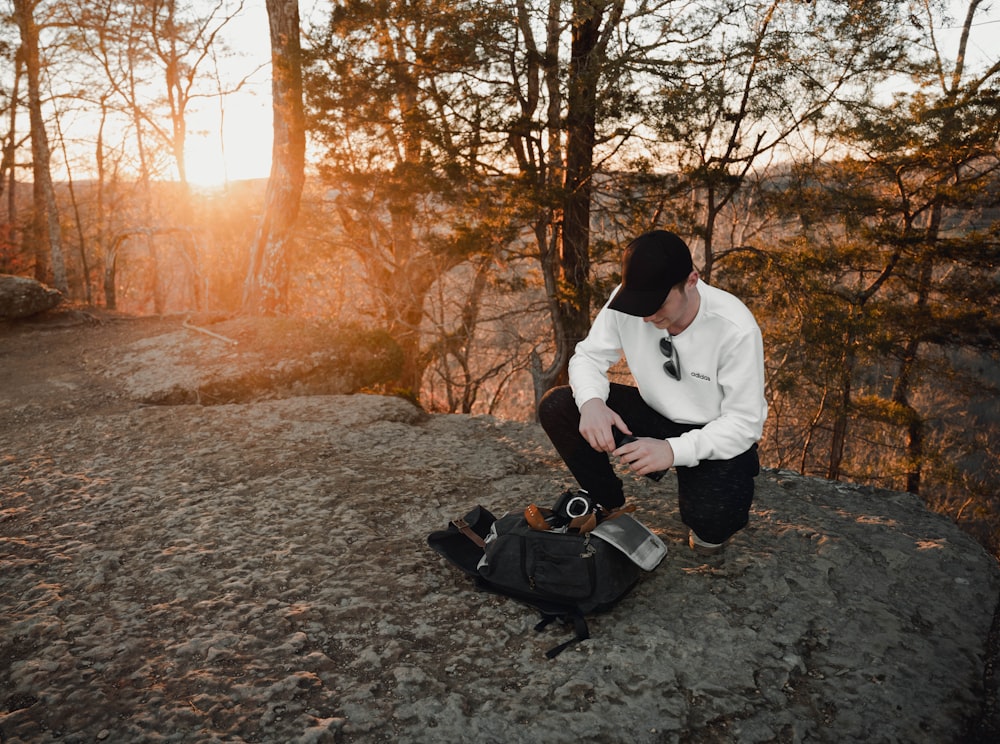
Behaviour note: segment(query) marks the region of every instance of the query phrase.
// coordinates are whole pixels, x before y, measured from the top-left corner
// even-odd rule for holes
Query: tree
[[[632,111],[618,87],[624,75],[625,65],[611,58],[611,49],[630,21],[652,13],[656,8],[644,4],[631,19],[625,17],[625,2],[602,0],[574,0],[565,21],[561,2],[553,0],[540,10],[523,0],[514,4],[514,42],[503,47],[511,74],[510,88],[516,107],[506,126],[506,140],[519,170],[514,189],[522,205],[522,214],[533,235],[535,254],[542,273],[551,327],[551,343],[534,350],[531,365],[536,403],[550,387],[565,379],[568,362],[576,343],[586,335],[591,319],[593,248],[591,239],[592,209],[595,194],[596,154],[602,146],[614,151],[624,137],[614,127]]]
[[[19,144],[17,118],[19,103],[19,87],[22,76],[23,60],[23,53],[20,45],[3,41],[0,46],[5,63],[9,61],[13,73],[10,83],[10,90],[4,92],[7,103],[6,108],[3,112],[8,124],[7,132],[2,139],[2,154],[0,154],[0,195],[5,195],[7,203],[4,233],[0,238],[11,251],[15,245],[15,226],[17,221],[16,180],[16,161]]]
[[[217,0],[214,8],[207,12],[203,8],[183,7],[175,0],[149,0],[149,41],[155,57],[160,63],[164,77],[165,96],[168,104],[170,129],[166,132],[155,119],[150,122],[163,140],[169,143],[181,184],[187,185],[186,147],[187,133],[187,110],[193,98],[197,96],[196,85],[202,65],[220,52],[219,34],[232,19],[243,10],[244,2],[240,0],[229,8],[224,0]]]
[[[968,376],[960,370],[969,354],[997,355],[1000,343],[994,273],[1000,254],[995,227],[975,223],[984,209],[998,205],[1000,102],[995,85],[1000,69],[998,63],[974,73],[964,67],[965,47],[979,2],[969,4],[963,34],[951,67],[935,44],[933,57],[914,60],[910,71],[923,85],[915,92],[897,94],[890,102],[858,101],[836,131],[844,150],[854,153],[836,163],[800,164],[789,181],[800,186],[781,195],[785,214],[795,214],[802,233],[773,253],[766,269],[771,298],[789,297],[798,319],[785,316],[787,334],[775,355],[790,361],[782,367],[796,382],[786,393],[800,400],[782,407],[784,411],[813,409],[814,414],[799,417],[799,425],[808,420],[819,437],[803,437],[804,449],[826,449],[824,475],[836,479],[844,477],[922,493],[925,489],[924,472],[937,461],[957,462],[962,455],[929,452],[929,441],[955,441],[937,434],[946,406],[941,395],[962,396],[959,381]],[[931,41],[939,19],[928,14],[915,28]],[[803,471],[818,459],[803,451]],[[769,317],[767,322],[776,329],[781,318]],[[772,386],[784,388],[780,378],[772,378]]]
[[[949,63],[936,48],[922,91],[900,97],[888,110],[861,109],[847,135],[892,188],[886,195],[887,219],[882,219],[873,238],[892,247],[900,259],[894,275],[903,286],[897,300],[909,307],[896,308],[894,328],[898,330],[895,352],[896,366],[891,393],[888,397],[889,420],[905,429],[906,489],[919,494],[925,456],[926,414],[918,411],[914,400],[926,347],[1000,349],[1000,325],[996,321],[998,307],[995,293],[971,294],[966,286],[957,286],[950,278],[960,272],[972,283],[994,271],[999,251],[995,238],[985,242],[981,233],[949,234],[949,215],[1000,203],[994,189],[1000,169],[1000,94],[995,86],[1000,78],[1000,61],[981,71],[969,72],[965,65],[967,40],[981,1],[969,0],[955,60]],[[937,22],[928,9],[924,19],[931,34]],[[934,363],[941,363],[937,354],[930,353]]]
[[[69,292],[62,242],[59,213],[50,168],[51,157],[42,105],[41,87],[42,65],[40,50],[39,30],[34,16],[37,4],[36,0],[14,0],[14,13],[20,33],[28,92],[28,102],[32,147],[32,165],[35,193],[34,206],[37,237],[47,244],[51,261],[52,281],[55,287],[65,294]],[[36,265],[36,278],[46,281],[45,275],[37,276],[41,267],[40,261]]]
[[[561,275],[567,290],[560,304],[560,315],[564,325],[567,345],[572,348],[587,335],[591,319],[591,207],[594,191],[594,162],[598,133],[598,118],[604,105],[602,99],[602,84],[611,87],[616,83],[615,75],[609,68],[609,47],[623,15],[624,3],[619,1],[574,0],[572,8],[565,123],[566,151],[561,257]]]
[[[148,140],[165,149],[181,183],[187,185],[186,146],[189,108],[194,100],[215,95],[223,96],[227,91],[207,89],[203,83],[205,64],[225,52],[220,35],[226,27],[243,9],[245,0],[215,0],[214,6],[208,9],[172,0],[144,0],[125,6],[113,0],[87,0],[62,9],[64,23],[69,27],[69,40],[77,47],[80,55],[91,57],[103,79],[92,80],[91,85],[110,86],[133,120],[140,156],[144,156]],[[145,156],[142,165],[152,174],[153,169]],[[78,73],[92,71],[86,64]]]
[[[169,274],[187,263],[187,241],[134,242],[117,257],[111,241],[122,231],[179,235],[192,228],[199,217],[186,182],[185,158],[189,110],[196,99],[229,94],[218,80],[208,88],[205,62],[228,52],[219,35],[243,6],[243,0],[218,0],[209,9],[177,0],[144,0],[132,4],[113,0],[81,0],[75,3],[48,3],[46,23],[59,31],[51,50],[59,50],[49,74],[53,102],[58,104],[60,118],[49,132],[74,144],[65,151],[66,167],[89,169],[96,177],[93,188],[75,189],[84,200],[93,195],[94,211],[81,210],[76,217],[84,275],[90,266],[103,261],[113,280],[116,259],[127,272],[142,266],[158,313],[164,311],[163,298],[169,298]],[[186,296],[198,296],[200,288],[192,284]],[[104,292],[108,302],[114,302],[113,286]],[[92,146],[90,157],[84,157],[82,147]],[[178,177],[180,188],[170,185]]]
[[[272,55],[272,84],[274,135],[272,150],[272,164],[265,200],[264,211],[251,248],[249,267],[245,282],[243,305],[244,312],[271,315],[281,313],[287,307],[289,278],[288,257],[305,179],[305,125],[299,12],[297,0],[267,0]]]
[[[664,145],[654,150],[675,168],[659,191],[680,233],[690,235],[701,254],[700,269],[705,281],[712,281],[717,260],[748,237],[744,229],[728,236],[720,234],[721,220],[739,207],[744,226],[755,217],[752,205],[736,203],[756,179],[762,178],[772,163],[798,159],[795,149],[804,143],[799,138],[826,118],[836,116],[839,103],[845,99],[868,100],[873,86],[900,66],[906,42],[895,30],[900,5],[892,2],[834,3],[803,3],[798,0],[765,0],[758,2],[708,4],[700,21],[698,37],[652,73],[660,84],[650,115]],[[665,204],[654,202],[653,209],[663,210]]]
[[[480,168],[485,130],[479,126],[492,94],[482,60],[496,37],[491,8],[476,2],[417,2],[373,4],[349,0],[334,4],[328,24],[317,36],[309,77],[312,130],[324,149],[320,172],[350,248],[364,268],[365,291],[358,299],[361,310],[373,314],[402,348],[404,361],[399,387],[418,396],[430,355],[421,342],[428,294],[439,278],[474,254],[489,254],[493,244],[482,236],[508,232],[496,215],[501,199],[490,199],[491,187]]]
[[[520,47],[510,47],[514,95],[519,107],[508,137],[516,157],[550,304],[553,350],[546,366],[537,355],[533,367],[536,398],[565,377],[566,365],[574,347],[589,329],[592,298],[607,272],[594,272],[608,245],[590,240],[595,207],[603,198],[608,205],[607,225],[620,225],[623,238],[658,225],[701,239],[703,275],[712,279],[718,221],[736,202],[744,185],[804,124],[819,116],[847,85],[899,55],[895,39],[886,34],[879,3],[866,13],[838,4],[823,12],[786,0],[734,3],[647,2],[631,7],[619,2],[579,0],[570,4],[568,17],[563,21],[563,3],[551,2],[541,11],[521,0],[515,6]],[[567,45],[562,34],[568,34],[568,60],[560,62]],[[677,164],[675,170],[663,169],[664,161]],[[636,202],[649,205],[645,210],[630,208]],[[660,179],[642,177],[655,169]],[[636,156],[645,147],[650,154],[644,159]]]

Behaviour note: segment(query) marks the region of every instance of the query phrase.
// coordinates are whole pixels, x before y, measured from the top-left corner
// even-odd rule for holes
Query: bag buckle
[[[451,524],[455,526],[457,530],[467,537],[479,547],[484,548],[485,546],[485,542],[469,525],[464,518],[460,517],[452,520]]]

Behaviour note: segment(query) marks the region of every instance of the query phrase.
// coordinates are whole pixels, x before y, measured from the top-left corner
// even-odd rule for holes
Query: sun
[[[256,96],[233,97],[227,100],[224,110],[198,112],[190,118],[185,160],[188,182],[195,186],[206,188],[220,187],[229,182],[241,180],[267,178],[270,170],[273,133],[270,101]]]

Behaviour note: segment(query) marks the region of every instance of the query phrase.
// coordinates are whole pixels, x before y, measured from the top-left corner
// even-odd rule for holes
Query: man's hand
[[[672,447],[668,441],[649,437],[641,437],[614,450],[612,454],[622,459],[637,476],[668,470],[674,464],[674,455]]]
[[[631,431],[617,413],[608,407],[604,401],[598,398],[594,398],[585,402],[580,409],[581,416],[579,428],[580,433],[594,450],[610,453],[615,450],[615,444],[612,427],[619,429],[622,433],[631,435]]]

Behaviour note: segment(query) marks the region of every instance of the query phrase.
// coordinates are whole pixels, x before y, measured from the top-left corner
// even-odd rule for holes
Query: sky
[[[230,61],[228,73],[231,80],[238,80],[257,70],[243,90],[225,98],[223,113],[217,100],[201,101],[197,110],[191,112],[186,160],[189,180],[196,185],[217,185],[226,181],[268,177],[271,162],[272,124],[269,26],[264,0],[246,0],[244,11],[227,26],[224,36],[229,45],[242,55]],[[305,27],[319,19],[324,0],[299,0],[301,21]],[[220,124],[224,148],[220,146]]]
[[[1000,29],[1000,0],[986,0],[977,14],[978,19],[970,37],[969,54],[974,63],[995,62],[1000,56],[1000,44],[997,40]],[[956,24],[943,32],[942,39],[947,48],[955,49],[959,41],[961,27],[968,5],[968,0],[951,0],[952,13],[956,18]]]
[[[223,182],[268,176],[271,159],[272,125],[268,22],[263,0],[249,0],[243,13],[228,24],[225,35],[230,46],[240,51],[241,56],[229,61],[227,73],[231,80],[238,80],[255,71],[247,85],[239,93],[226,96],[221,105],[218,100],[200,99],[190,116],[186,161],[189,181],[197,185],[216,185]]]
[[[189,180],[196,185],[218,185],[225,181],[267,177],[270,169],[272,132],[268,23],[264,0],[247,0],[243,13],[231,22],[225,35],[229,44],[242,54],[229,62],[228,76],[234,81],[258,70],[240,93],[228,96],[224,99],[224,115],[220,116],[218,100],[203,100],[191,111],[187,161]],[[992,0],[985,5],[991,6],[974,29],[970,45],[971,62],[995,61],[1000,55],[1000,45],[996,41],[1000,28],[1000,0]],[[967,0],[953,0],[952,5],[957,18],[955,28],[940,31],[938,38],[943,49],[955,50]],[[300,0],[300,14],[305,27],[319,19],[325,0]],[[220,125],[224,147],[220,144]]]

